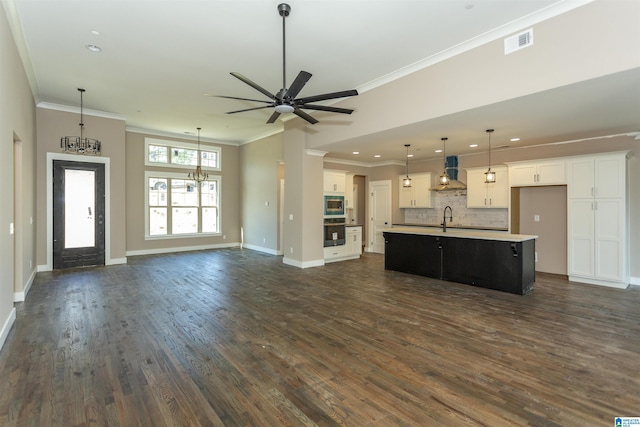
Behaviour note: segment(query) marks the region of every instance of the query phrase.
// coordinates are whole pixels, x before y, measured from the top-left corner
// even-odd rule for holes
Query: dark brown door
[[[53,165],[53,269],[60,269],[88,266],[105,265],[105,191],[104,164],[54,160]]]

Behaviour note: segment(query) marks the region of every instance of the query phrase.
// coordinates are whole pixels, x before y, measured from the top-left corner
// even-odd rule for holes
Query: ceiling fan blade
[[[275,99],[275,95],[274,95],[254,82],[247,78],[241,74],[236,72],[231,72],[230,74],[235,77],[257,90],[264,94],[266,96],[272,99]]]
[[[298,105],[307,103],[345,97],[357,96],[358,94],[357,90],[346,90],[348,91],[343,91],[323,94],[302,98],[295,100]]]
[[[273,102],[271,101],[260,100],[245,98],[228,96],[216,95],[210,95],[213,97],[217,97],[221,98],[239,100],[256,102],[267,103],[273,105]]]
[[[266,123],[269,124],[273,123],[277,120],[281,113],[274,111],[274,112],[267,121]]]
[[[237,113],[250,111],[262,109],[271,108],[273,107],[270,105],[266,106],[264,106],[251,108],[233,111],[228,112],[225,114],[233,114]]]
[[[298,108],[295,108],[293,112],[295,114],[308,122],[312,124],[314,124],[318,123],[318,120],[317,120],[308,114]]]
[[[336,107],[319,105],[305,104],[301,105],[298,105],[298,108],[314,110],[323,111],[333,112],[336,113],[351,114],[354,110],[352,109],[348,109]]]
[[[290,98],[290,99],[294,99],[305,85],[312,76],[312,74],[305,71],[300,71],[298,75],[291,85],[287,92],[286,91],[286,96]]]

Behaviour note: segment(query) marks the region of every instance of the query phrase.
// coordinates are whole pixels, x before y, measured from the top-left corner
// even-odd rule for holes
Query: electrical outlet
[[[268,202],[270,201],[265,201],[264,203],[265,207],[268,207],[270,203]]]
[[[293,247],[290,247],[290,254],[293,254]]]
[[[9,226],[10,230],[9,231],[10,235],[13,235],[14,233],[14,223],[10,223],[10,228]]]
[[[226,240],[226,235],[227,234],[223,235],[223,240]]]
[[[540,220],[540,215],[534,215],[534,222],[539,222]]]
[[[534,253],[535,262],[537,263],[538,261],[538,254],[536,250]]]
[[[289,214],[289,220],[293,220],[293,214]]]
[[[266,243],[266,237],[263,237],[263,243]]]

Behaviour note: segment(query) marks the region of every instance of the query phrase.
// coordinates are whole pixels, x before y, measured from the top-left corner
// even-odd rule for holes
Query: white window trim
[[[145,187],[144,195],[145,225],[145,240],[158,240],[173,239],[198,238],[218,236],[222,236],[222,231],[210,233],[169,234],[163,235],[149,235],[149,188],[148,184],[149,178],[165,178],[189,180],[184,173],[165,172],[157,171],[145,171],[144,185]],[[210,176],[210,180],[216,180],[218,183],[218,198],[217,202],[218,216],[218,230],[222,230],[221,200],[222,198],[222,178],[220,175]],[[174,207],[167,204],[166,208],[169,210]],[[198,209],[202,208],[200,205]]]
[[[145,138],[145,149],[144,153],[145,159],[145,166],[163,167],[184,169],[195,168],[195,166],[189,165],[182,165],[170,163],[165,163],[149,162],[149,145],[164,146],[168,147],[169,151],[172,148],[183,148],[197,150],[198,146],[197,143],[179,141],[155,139],[156,138]],[[201,166],[204,171],[221,171],[221,165],[222,161],[221,154],[221,147],[213,146],[200,143],[200,151],[213,152],[217,153],[218,161],[218,167]]]

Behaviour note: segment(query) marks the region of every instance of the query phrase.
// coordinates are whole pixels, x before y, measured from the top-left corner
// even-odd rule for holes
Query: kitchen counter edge
[[[507,234],[503,232],[481,231],[474,231],[462,229],[448,229],[445,233],[440,229],[435,229],[431,227],[419,227],[411,226],[409,227],[395,227],[382,230],[385,233],[413,234],[420,235],[427,235],[445,237],[476,239],[515,242],[521,242],[529,240],[537,239],[538,235]]]

